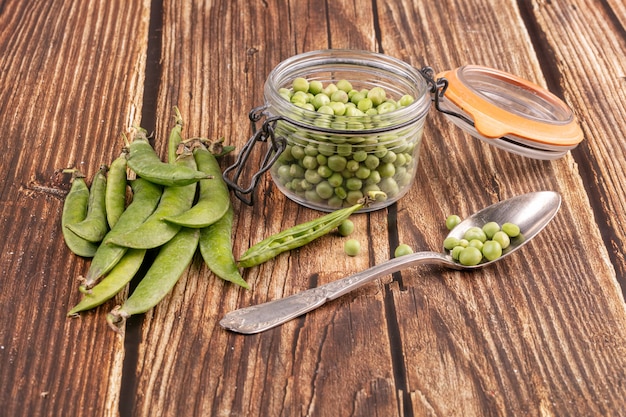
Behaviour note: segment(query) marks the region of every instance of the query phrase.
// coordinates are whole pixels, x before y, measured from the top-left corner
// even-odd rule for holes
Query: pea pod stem
[[[174,113],[174,118],[175,122],[174,126],[171,130],[168,140],[168,163],[173,164],[177,158],[179,149],[179,146],[183,143],[182,132],[183,126],[184,124],[182,116],[177,106],[173,107]]]
[[[75,254],[82,257],[93,257],[98,247],[98,245],[82,238],[70,230],[67,226],[69,224],[78,223],[84,220],[87,214],[89,198],[90,193],[83,175],[80,171],[73,169],[67,169],[62,172],[72,174],[71,185],[70,189],[64,201],[61,219],[62,234],[67,247]]]
[[[151,266],[128,299],[120,306],[112,310],[107,316],[107,321],[113,330],[120,332],[125,320],[132,315],[144,313],[156,306],[172,289],[189,265],[197,248],[200,230],[196,229],[183,228],[171,240],[161,247]]]
[[[326,234],[338,226],[352,214],[360,209],[373,200],[380,192],[373,192],[367,197],[352,206],[337,210],[313,220],[295,226],[273,235],[254,245],[247,250],[238,261],[238,266],[246,268],[258,265],[286,251],[301,247]]]
[[[73,233],[90,242],[97,243],[101,242],[108,230],[108,224],[106,216],[106,189],[107,179],[106,177],[107,167],[103,164],[94,176],[89,194],[89,199],[86,217],[82,221],[75,223],[69,223],[65,226],[70,229]]]

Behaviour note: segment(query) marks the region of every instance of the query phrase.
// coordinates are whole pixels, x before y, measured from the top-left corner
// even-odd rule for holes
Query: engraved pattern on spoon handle
[[[381,276],[395,272],[410,266],[428,262],[433,263],[441,263],[455,267],[450,258],[442,253],[426,251],[412,254],[393,259],[347,277],[280,299],[257,305],[244,308],[230,312],[219,322],[222,327],[241,333],[250,334],[261,332],[277,326],[310,311],[363,285]]]

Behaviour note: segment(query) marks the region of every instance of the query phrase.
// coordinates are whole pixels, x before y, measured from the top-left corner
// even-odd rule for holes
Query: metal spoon
[[[464,266],[453,260],[449,254],[429,251],[419,252],[392,259],[353,275],[280,299],[230,312],[219,322],[221,326],[232,331],[247,334],[259,333],[284,323],[316,308],[331,300],[335,299],[377,278],[400,270],[404,268],[424,263],[440,264],[455,269],[474,269],[484,267],[504,258],[517,250],[527,243],[548,224],[560,208],[561,198],[557,192],[541,191],[514,197],[492,205],[467,218],[451,231],[448,236],[462,238],[466,230],[473,226],[482,227],[486,222],[494,221],[500,224],[507,222],[518,224],[522,233],[517,237],[512,239],[509,247],[504,250],[500,258],[474,266]]]

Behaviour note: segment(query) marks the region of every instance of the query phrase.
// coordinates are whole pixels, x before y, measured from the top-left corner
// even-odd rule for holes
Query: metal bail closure
[[[239,153],[235,163],[224,170],[223,175],[224,180],[233,191],[236,197],[247,205],[253,205],[253,192],[257,185],[262,175],[271,168],[274,163],[286,148],[286,139],[282,137],[276,137],[275,132],[275,124],[283,118],[279,116],[267,118],[263,123],[260,129],[257,130],[256,124],[264,115],[265,106],[260,106],[250,111],[249,116],[253,133]],[[255,145],[259,142],[266,142],[269,138],[269,146],[261,162],[259,169],[252,175],[248,186],[243,186],[239,184],[240,178],[245,170],[251,170],[247,165],[249,158]],[[233,172],[232,178],[228,175]],[[250,197],[246,197],[249,193]]]
[[[473,136],[492,145],[530,158],[547,160],[559,158],[578,145],[583,139],[583,133],[572,111],[562,100],[542,87],[508,73],[482,66],[468,65],[437,75],[435,99],[436,108],[447,115],[452,122]]]

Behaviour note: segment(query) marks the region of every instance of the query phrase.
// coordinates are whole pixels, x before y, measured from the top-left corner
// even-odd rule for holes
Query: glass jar
[[[262,174],[269,170],[276,185],[289,198],[307,207],[327,211],[354,204],[369,191],[381,191],[386,195],[360,211],[370,211],[386,207],[400,199],[410,188],[415,179],[424,124],[432,100],[436,109],[471,135],[492,145],[524,157],[549,160],[561,157],[583,140],[583,133],[574,114],[562,100],[540,86],[511,74],[491,68],[469,65],[440,73],[435,77],[431,67],[419,70],[393,57],[366,51],[344,50],[322,50],[296,55],[278,64],[270,73],[264,86],[265,104],[249,113],[254,133],[240,152],[235,163],[224,171],[224,179],[242,202],[253,204],[245,195],[252,193]],[[331,88],[347,94],[345,108],[338,107],[321,110],[325,102],[317,101],[316,92],[326,89],[335,104],[343,98],[335,100]],[[258,172],[246,165],[254,144],[260,142],[270,143]],[[385,99],[378,94],[371,94],[380,107],[368,110],[355,98],[375,88],[385,90]],[[238,183],[243,172],[251,169],[253,173],[250,186],[244,187]],[[351,103],[359,108],[360,112],[346,110]],[[262,117],[266,118],[261,128],[256,130],[256,124]]]
[[[409,190],[415,179],[425,118],[431,102],[427,82],[418,70],[404,62],[391,57],[371,52],[348,50],[326,50],[301,54],[283,61],[269,74],[264,87],[265,108],[264,112],[268,119],[277,117],[273,135],[286,139],[286,147],[270,168],[273,181],[288,198],[310,208],[327,211],[354,204],[369,191],[383,191],[387,197],[379,198],[361,211],[378,210],[395,202]],[[380,111],[361,111],[359,115],[331,114],[322,113],[312,105],[306,106],[300,101],[293,99],[293,81],[298,78],[319,82],[326,88],[334,90],[338,82],[352,102],[353,94],[378,87],[384,89],[387,106],[379,107]],[[315,96],[311,93],[307,96],[309,101]],[[344,81],[348,81],[351,88],[346,88]]]

